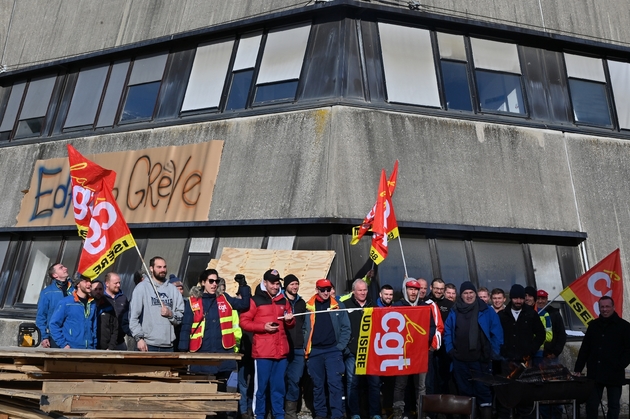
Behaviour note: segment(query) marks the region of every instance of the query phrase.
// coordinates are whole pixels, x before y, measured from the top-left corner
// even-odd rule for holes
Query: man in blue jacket
[[[491,374],[491,360],[497,358],[503,341],[503,330],[497,313],[478,297],[475,286],[467,280],[460,286],[460,294],[446,320],[444,342],[447,352],[452,358],[452,366],[454,378],[461,395],[476,397],[480,410],[481,419],[490,419],[492,415],[492,394],[489,386],[479,381],[473,381],[471,371]]]
[[[50,323],[50,332],[53,339],[58,344],[60,348],[71,349],[95,349],[97,344],[97,334],[96,313],[94,301],[90,295],[92,283],[89,278],[81,275],[74,280],[76,289],[72,294],[65,297],[60,301],[52,316]]]
[[[49,328],[50,320],[57,305],[61,299],[67,296],[69,286],[68,275],[68,269],[60,263],[56,263],[48,268],[48,275],[52,282],[41,291],[37,305],[36,324],[40,331],[42,338],[41,344],[42,348],[59,347],[51,338]]]

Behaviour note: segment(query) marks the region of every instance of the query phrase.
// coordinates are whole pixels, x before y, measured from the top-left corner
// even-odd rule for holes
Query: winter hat
[[[285,287],[289,285],[290,283],[295,282],[300,283],[299,279],[294,275],[292,274],[288,274],[284,279],[284,283]]]
[[[536,290],[535,288],[531,286],[528,286],[524,288],[525,294],[534,297],[536,297]]]
[[[525,297],[525,289],[522,285],[518,284],[514,284],[511,288],[509,294],[510,299],[515,298],[520,298],[524,299]]]
[[[471,290],[476,293],[477,293],[476,287],[475,286],[472,282],[468,281],[464,281],[460,286],[460,296],[464,291]]]

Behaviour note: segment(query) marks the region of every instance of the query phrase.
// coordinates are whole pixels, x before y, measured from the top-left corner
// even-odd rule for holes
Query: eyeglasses
[[[218,279],[207,279],[206,281],[210,284],[215,284],[215,283],[217,284],[221,281]]]
[[[326,287],[324,288],[318,288],[318,291],[321,292],[331,292],[332,288],[330,287]]]

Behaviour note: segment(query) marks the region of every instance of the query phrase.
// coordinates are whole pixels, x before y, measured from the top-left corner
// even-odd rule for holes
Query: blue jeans
[[[239,367],[238,374],[238,386],[240,395],[239,406],[239,411],[242,415],[248,413],[251,408],[252,410],[253,396],[254,364],[251,358],[247,359],[243,358]]]
[[[605,387],[607,391],[608,409],[606,419],[618,419],[620,411],[620,400],[622,392],[622,386],[610,386],[599,383],[595,383],[595,386],[589,398],[586,403],[586,407],[587,419],[597,419],[599,406],[603,393]]]
[[[359,384],[364,377],[367,381],[368,389],[368,406],[369,416],[372,417],[381,414],[380,395],[380,377],[371,375],[360,376],[355,374],[356,364],[356,359],[354,355],[349,355],[344,359],[346,375],[346,402],[348,411],[351,417],[356,415],[360,415],[360,409],[359,400],[360,402]]]
[[[489,386],[479,381],[473,380],[471,370],[474,371],[490,374],[491,370],[489,362],[478,362],[480,361],[467,362],[459,361],[453,358],[452,362],[453,370],[453,375],[459,391],[460,395],[476,397],[478,405],[484,405],[491,406],[492,402],[492,393]]]
[[[344,372],[343,356],[341,351],[336,348],[321,350],[313,349],[309,355],[307,362],[308,373],[311,377],[313,384],[313,400],[315,415],[319,417],[336,419],[344,417],[344,410],[343,397],[344,393],[342,381],[342,375]],[[328,415],[325,390],[326,384],[328,387],[328,402],[330,407],[331,415]]]
[[[150,352],[174,352],[174,348],[172,346],[170,347],[161,347],[150,345],[147,344],[148,350]]]
[[[253,408],[256,419],[264,419],[266,414],[266,399],[267,387],[270,391],[271,409],[274,419],[284,419],[285,415],[284,407],[285,391],[285,384],[284,379],[286,368],[288,363],[286,359],[255,359],[255,381]]]
[[[286,400],[296,402],[300,399],[300,383],[304,370],[305,362],[304,353],[304,349],[294,349],[293,353],[289,354],[288,363],[285,376],[286,384]]]

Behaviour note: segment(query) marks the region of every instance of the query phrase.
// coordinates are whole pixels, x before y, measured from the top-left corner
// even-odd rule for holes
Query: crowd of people
[[[191,365],[190,373],[211,375],[240,392],[239,411],[233,413],[244,419],[264,419],[270,413],[277,419],[296,419],[304,399],[314,418],[380,419],[384,414],[396,419],[408,418],[416,410],[419,397],[424,394],[457,394],[476,397],[480,419],[520,417],[531,415],[531,407],[522,406],[512,410],[502,406],[482,377],[486,375],[506,375],[517,365],[528,363],[533,366],[557,364],[566,342],[564,323],[559,311],[550,305],[547,291],[517,284],[510,288],[507,301],[505,290],[478,288],[468,280],[457,287],[438,278],[429,283],[425,279],[405,278],[402,284],[402,297],[395,302],[393,286],[383,285],[377,295],[369,295],[370,284],[374,285],[373,272],[353,281],[351,293],[339,296],[328,279],[317,280],[313,295],[300,296],[300,279],[291,273],[283,278],[276,269],[267,270],[253,292],[242,274],[234,276],[239,289],[233,297],[225,292],[226,282],[215,269],[207,269],[201,273],[197,284],[184,299],[182,282],[173,276],[168,278],[165,258],[155,257],[150,262],[150,279],[140,277],[130,299],[120,290],[120,276],[110,271],[101,283],[82,276],[70,279],[67,268],[57,262],[48,271],[52,283],[40,293],[36,323],[41,331],[41,346],[48,348],[228,353],[239,352],[244,356],[240,362],[227,360],[218,365]],[[428,345],[428,369],[426,373],[388,377],[354,374],[363,307],[393,307],[398,310],[427,305],[431,310]],[[574,368],[576,376],[587,366],[587,377],[596,381],[595,389],[587,404],[587,419],[595,419],[604,387],[608,395],[608,419],[617,419],[625,367],[630,363],[630,324],[616,315],[612,298],[604,296],[599,302],[600,317],[589,326]],[[551,405],[541,411],[544,418],[560,418],[560,407]]]

